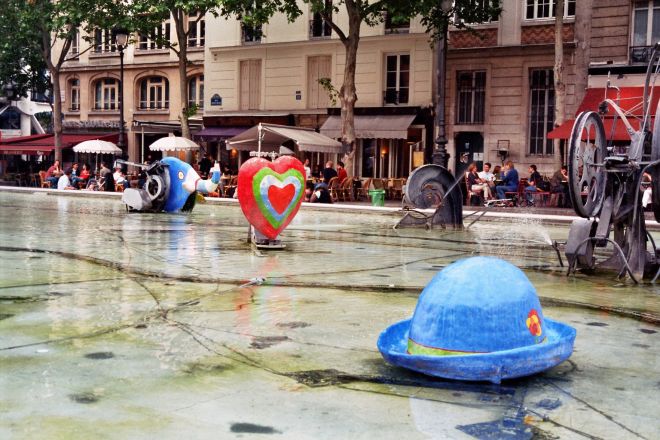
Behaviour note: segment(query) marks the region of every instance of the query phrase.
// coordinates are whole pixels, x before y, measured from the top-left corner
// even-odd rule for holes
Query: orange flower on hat
[[[526,322],[526,324],[531,334],[535,336],[540,336],[542,332],[541,324],[540,319],[536,310],[532,309],[529,313]]]

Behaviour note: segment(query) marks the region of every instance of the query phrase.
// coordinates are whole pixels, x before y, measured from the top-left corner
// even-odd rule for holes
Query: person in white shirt
[[[304,164],[304,168],[306,175],[306,180],[311,180],[312,178],[312,174],[310,166],[310,162],[309,159],[305,159]]]
[[[70,178],[71,174],[71,169],[68,169],[59,177],[57,187],[58,190],[62,190],[75,189],[71,184]]]
[[[488,185],[491,190],[494,189],[495,183],[495,175],[490,171],[491,167],[491,163],[487,162],[486,162],[483,167],[483,171],[479,172],[478,175],[481,180]]]

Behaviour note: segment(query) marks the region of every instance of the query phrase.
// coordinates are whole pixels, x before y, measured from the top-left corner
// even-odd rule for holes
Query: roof
[[[261,123],[228,140],[227,143],[227,149],[249,150],[256,150],[259,146],[259,129],[261,128],[262,135],[261,146],[261,151],[279,151],[279,147],[286,141],[291,140],[297,145],[300,151],[324,152],[329,153],[339,153],[343,150],[341,143],[309,128],[295,127]]]
[[[2,140],[0,140],[0,154],[46,154],[51,152],[55,149],[53,133],[18,137]],[[89,133],[85,134],[75,133],[77,134],[62,134],[61,140],[62,148],[70,148],[79,143],[87,140],[98,139],[113,142],[117,141],[118,134]]]
[[[407,139],[408,135],[408,128],[415,118],[415,115],[354,115],[355,137],[365,139]],[[323,125],[320,130],[322,134],[332,138],[341,138],[341,116],[330,116]]]

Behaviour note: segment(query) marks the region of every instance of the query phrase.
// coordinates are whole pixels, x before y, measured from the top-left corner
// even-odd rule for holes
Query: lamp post
[[[117,146],[123,150],[126,145],[125,139],[124,116],[123,75],[124,77],[124,65],[123,61],[124,57],[124,50],[127,44],[129,35],[126,30],[119,28],[115,28],[113,31],[115,38],[115,43],[119,51],[120,59],[120,76],[118,92],[118,99],[120,119],[119,135],[118,137]]]
[[[446,135],[445,108],[446,82],[446,59],[447,45],[448,25],[442,30],[442,34],[436,43],[437,67],[436,66],[437,89],[436,115],[435,124],[437,128],[437,135],[432,156],[432,163],[447,168],[450,155],[447,153],[446,146],[448,142]],[[442,12],[446,15],[451,11],[452,5],[452,0],[442,0],[440,5]]]

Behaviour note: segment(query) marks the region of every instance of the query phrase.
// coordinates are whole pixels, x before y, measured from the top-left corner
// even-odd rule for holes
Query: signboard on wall
[[[424,163],[424,152],[422,151],[414,151],[413,154],[413,168],[421,167]]]
[[[222,98],[219,94],[215,94],[211,97],[210,104],[212,106],[222,106]]]

